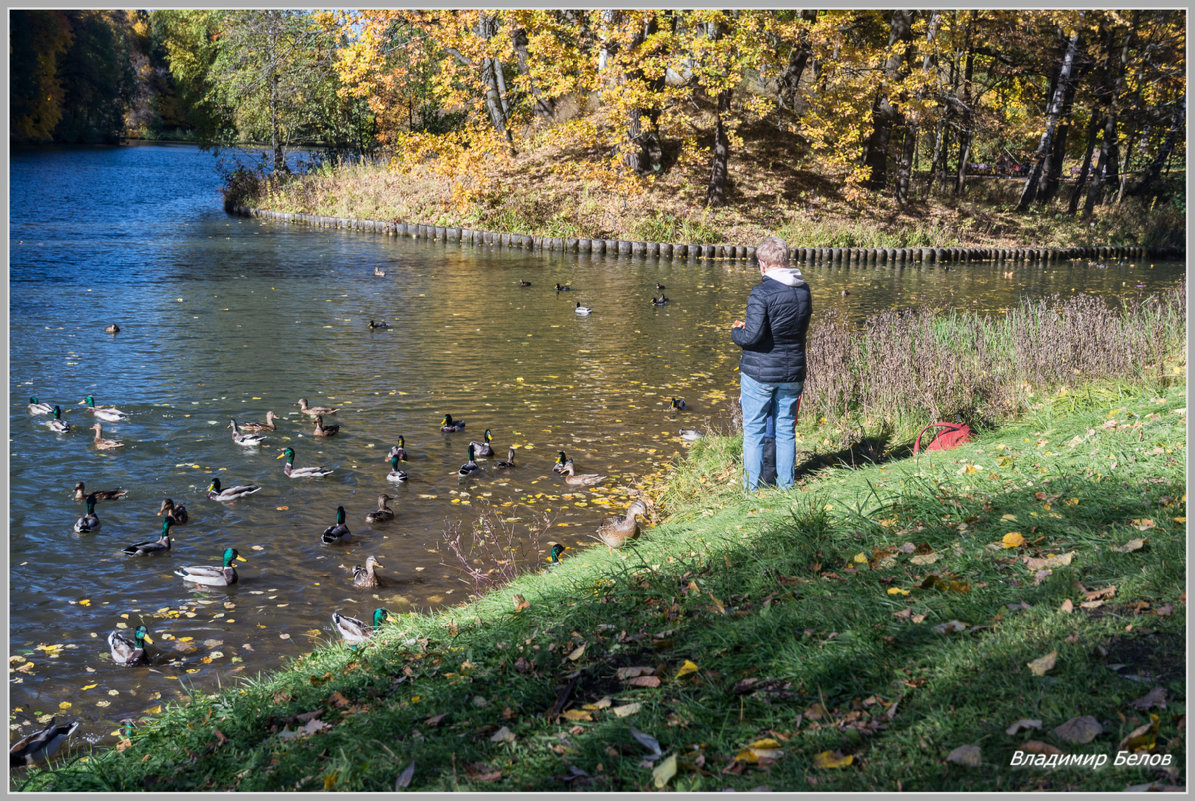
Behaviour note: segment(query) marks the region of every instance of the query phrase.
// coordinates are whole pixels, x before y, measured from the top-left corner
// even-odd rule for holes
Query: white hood
[[[789,286],[797,286],[804,283],[803,277],[799,268],[793,267],[787,268],[772,268],[765,273],[763,277],[775,280]]]

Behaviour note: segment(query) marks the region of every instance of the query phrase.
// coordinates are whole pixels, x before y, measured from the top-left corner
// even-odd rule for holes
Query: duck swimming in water
[[[592,486],[603,480],[606,476],[597,474],[576,474],[574,466],[570,462],[566,462],[562,470],[565,478],[565,482],[570,485],[583,487]]]
[[[687,410],[687,404],[683,398],[671,398],[670,408],[676,410],[683,411]]]
[[[239,579],[235,566],[232,564],[234,560],[247,561],[236,549],[231,547],[225,549],[223,557],[223,566],[196,566],[182,567],[175,570],[174,574],[191,583],[209,586],[227,586],[237,583]]]
[[[119,441],[110,439],[106,439],[102,437],[102,425],[98,422],[91,427],[96,431],[93,443],[96,448],[102,450],[109,450],[123,447],[123,443]]]
[[[388,507],[387,502],[393,499],[388,495],[382,492],[378,497],[376,510],[369,513],[364,517],[367,523],[374,523],[387,522],[394,519],[394,512]]]
[[[74,525],[73,530],[77,533],[92,533],[101,529],[101,522],[95,512],[96,501],[89,497],[86,503],[86,513],[78,519]]]
[[[577,315],[586,316],[590,315],[592,312],[592,308],[587,306],[583,306],[579,301],[575,308],[575,312]]]
[[[47,403],[41,402],[35,397],[30,397],[29,401],[28,410],[29,414],[37,415],[48,414],[52,412],[55,407]]]
[[[288,447],[276,458],[286,460],[283,471],[286,476],[293,478],[321,477],[332,473],[332,470],[321,467],[308,467],[294,468],[293,463],[295,456],[294,448]]]
[[[376,567],[382,567],[377,561],[373,555],[367,557],[364,567],[357,565],[353,567],[353,585],[360,588],[377,588],[379,585],[379,580],[374,569]]]
[[[60,407],[56,405],[53,410],[53,418],[47,422],[48,427],[53,431],[57,433],[66,433],[70,431],[72,426],[61,419],[61,411]]]
[[[121,552],[128,555],[139,556],[166,553],[171,550],[170,531],[172,520],[167,516],[163,521],[162,531],[160,537],[154,540],[143,541],[123,548]]]
[[[57,753],[80,725],[78,721],[60,725],[56,723],[56,718],[52,717],[47,726],[43,729],[19,740],[10,747],[10,768],[14,768],[33,765],[40,761],[47,761]]]
[[[277,417],[273,411],[267,411],[266,416],[266,423],[248,422],[238,423],[238,430],[243,433],[257,433],[263,431],[276,431],[276,425],[274,422]]]
[[[243,447],[255,447],[261,444],[266,438],[262,435],[250,433],[242,433],[239,431],[235,420],[230,420],[229,426],[232,430],[232,438],[235,443]]]
[[[323,425],[323,419],[322,415],[317,415],[315,419],[315,427],[313,433],[314,436],[333,436],[337,434],[341,427],[339,424],[327,426]]]
[[[440,429],[443,432],[452,432],[464,430],[466,426],[465,422],[458,420],[454,421],[451,414],[446,414],[442,421]]]
[[[146,625],[139,625],[134,632],[134,639],[130,640],[125,635],[118,631],[111,632],[108,638],[110,649],[110,654],[114,664],[127,667],[149,664],[149,659],[145,647],[145,642],[152,643]]]
[[[96,419],[111,422],[119,422],[127,419],[128,415],[124,412],[114,407],[100,407],[95,405],[94,399],[91,395],[87,395],[78,405],[86,404],[90,412],[94,415]]]
[[[294,404],[300,407],[300,412],[312,417],[335,414],[339,409],[327,407],[309,407],[307,398],[301,398]]]
[[[518,284],[522,287],[528,287],[532,286],[532,282],[520,279]]]
[[[661,295],[659,298],[653,297],[651,301],[652,305],[660,306],[665,305],[669,303],[669,299],[665,296]]]
[[[407,471],[403,470],[398,467],[399,460],[397,455],[392,455],[390,458],[391,469],[387,476],[387,481],[398,483],[406,482],[409,478]]]
[[[213,478],[208,488],[208,495],[209,499],[225,502],[232,501],[255,493],[260,491],[261,487],[257,485],[239,485],[226,488],[222,488],[221,483],[219,478]]]
[[[124,489],[102,490],[93,491],[89,493],[85,492],[85,487],[84,482],[78,481],[74,488],[74,497],[76,501],[86,500],[90,497],[97,501],[115,500],[125,496],[128,491]]]
[[[571,286],[567,285],[561,285],[560,283],[556,283],[555,288],[556,292],[565,291],[571,291]]]
[[[472,442],[469,444],[474,447],[476,457],[488,458],[493,456],[494,452],[490,443],[492,442],[492,433],[490,429],[485,429],[482,443]]]
[[[513,447],[509,447],[508,450],[507,459],[495,463],[495,468],[501,470],[506,470],[516,468],[515,457],[515,451]]]
[[[351,541],[352,535],[346,523],[346,514],[343,506],[338,506],[336,516],[336,522],[332,525],[326,528],[321,535],[321,542],[328,545],[335,544],[342,544]]]
[[[161,503],[157,516],[162,516],[171,520],[172,524],[184,524],[188,521],[189,516],[185,505],[180,504],[176,505],[170,498],[165,498]]]
[[[480,472],[481,468],[475,461],[475,451],[474,444],[470,442],[467,453],[468,457],[466,463],[462,464],[457,473],[463,477],[474,475]]]
[[[567,463],[571,463],[571,459],[567,459],[565,452],[559,450],[556,461],[552,468],[553,472],[559,473],[564,472],[565,466]]]
[[[373,329],[389,329],[390,325],[384,320],[377,323],[370,319],[368,328]]]
[[[401,461],[407,461],[407,456],[405,450],[405,439],[401,434],[398,438],[398,442],[394,447],[393,445],[387,455],[387,459],[396,457]]]

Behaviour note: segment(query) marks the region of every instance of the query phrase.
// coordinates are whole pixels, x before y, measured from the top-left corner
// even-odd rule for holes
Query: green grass
[[[595,547],[474,602],[433,616],[401,615],[369,647],[353,651],[333,643],[277,671],[216,694],[201,694],[143,723],[124,752],[104,751],[29,776],[21,789],[65,791],[272,790],[388,791],[413,761],[410,789],[425,791],[655,790],[652,767],[676,765],[660,783],[674,790],[1063,790],[1116,791],[1145,782],[1182,783],[1150,769],[1110,766],[1122,738],[1157,714],[1154,751],[1185,764],[1185,384],[1063,394],[961,449],[855,468],[803,466],[798,489],[742,493],[739,439],[715,436],[695,444],[661,500],[669,516],[619,552]],[[1043,741],[1068,753],[1109,755],[1105,768],[1011,768],[1013,749],[1027,740]],[[1095,716],[1105,731],[1086,745],[1067,742],[1052,730],[1081,714]],[[1167,690],[1167,708],[1140,711],[1129,704],[1157,686]],[[950,764],[946,755],[968,743],[980,747],[981,767]],[[650,668],[659,686],[637,687],[617,673],[628,666]],[[1070,564],[1038,575],[1024,561],[1072,553]],[[1056,650],[1056,666],[1041,677],[1026,664]],[[1040,719],[1042,729],[1009,736],[1006,729],[1019,719]],[[842,768],[816,767],[825,751],[852,757]],[[318,733],[286,739],[313,717],[328,726]],[[775,742],[760,761],[744,749],[765,738]],[[1086,592],[1114,587],[1114,594],[1088,609]],[[658,741],[661,757],[644,766],[653,753],[633,731]],[[1016,530],[1028,543],[1005,549],[1001,539]],[[934,631],[953,620],[967,627],[959,634]],[[1113,551],[1139,537],[1144,548]],[[625,718],[613,709],[638,704]],[[517,612],[516,592],[530,604]]]

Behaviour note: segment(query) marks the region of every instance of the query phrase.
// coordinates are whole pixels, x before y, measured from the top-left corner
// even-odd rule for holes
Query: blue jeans
[[[794,484],[795,440],[795,418],[797,402],[803,389],[803,382],[771,383],[759,382],[744,374],[740,374],[740,400],[743,416],[743,457],[745,470],[744,485],[748,492],[758,488],[764,469],[764,440],[768,433],[769,417],[774,419],[777,486],[790,489]]]

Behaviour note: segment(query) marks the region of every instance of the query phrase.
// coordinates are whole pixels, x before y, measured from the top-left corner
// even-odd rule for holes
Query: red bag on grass
[[[940,428],[944,430],[935,432],[937,436],[926,446],[925,451],[940,450],[949,450],[971,441],[971,428],[965,424],[954,424],[943,422],[929,424],[919,433],[914,446],[914,455],[919,453],[922,436],[929,430]]]

